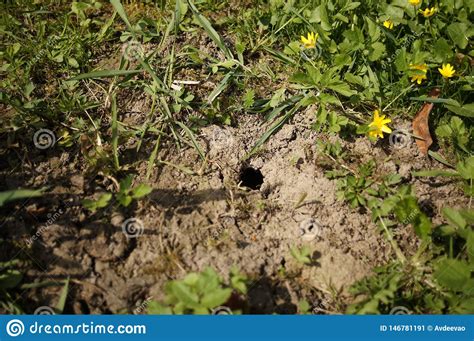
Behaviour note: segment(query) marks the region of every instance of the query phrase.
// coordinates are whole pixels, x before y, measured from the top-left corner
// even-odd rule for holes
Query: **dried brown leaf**
[[[428,155],[428,150],[431,145],[433,141],[429,129],[429,115],[434,106],[434,103],[425,103],[415,117],[412,124],[413,126],[413,134],[417,137],[416,142],[420,152],[424,155]],[[429,96],[432,98],[438,98],[440,93],[440,89],[436,88],[430,92]]]

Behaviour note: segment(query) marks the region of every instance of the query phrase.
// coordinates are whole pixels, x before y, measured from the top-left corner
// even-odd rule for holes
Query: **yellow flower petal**
[[[387,133],[391,133],[392,131],[386,124],[391,122],[391,119],[385,117],[387,116],[383,115],[380,115],[380,114],[379,110],[375,110],[374,113],[373,121],[369,124],[370,129],[368,133],[369,137],[376,138],[378,137],[383,138],[383,132]]]

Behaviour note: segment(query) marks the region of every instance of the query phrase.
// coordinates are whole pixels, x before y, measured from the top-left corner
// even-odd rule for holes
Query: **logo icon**
[[[409,147],[412,142],[412,137],[410,133],[410,132],[403,130],[395,130],[390,134],[389,138],[389,142],[391,146],[395,149],[401,149],[407,147]]]
[[[319,237],[321,237],[323,228],[322,226],[316,219],[312,218],[308,218],[300,222],[300,227],[299,225],[300,232],[300,236],[303,240],[307,241],[311,241]]]
[[[391,315],[410,315],[411,313],[411,311],[407,308],[403,306],[396,306],[391,309],[389,313]]]
[[[229,308],[224,306],[220,306],[213,309],[212,310],[212,315],[232,315],[232,310]]]
[[[136,238],[142,235],[144,231],[144,226],[141,220],[136,218],[129,218],[122,223],[122,229],[123,233],[128,237],[126,238]]]
[[[132,40],[123,44],[122,49],[123,58],[129,61],[133,61],[143,59],[144,55],[144,51],[142,45],[137,41]]]
[[[43,150],[47,149],[51,147],[56,143],[56,139],[55,135],[51,130],[47,129],[40,129],[35,132],[35,133],[33,137],[33,142],[36,148]]]
[[[34,315],[55,315],[54,309],[48,306],[40,306],[42,307],[38,307],[34,312]]]
[[[6,331],[8,335],[12,337],[16,337],[22,335],[24,332],[25,328],[23,322],[17,319],[13,319],[8,322],[6,326]]]

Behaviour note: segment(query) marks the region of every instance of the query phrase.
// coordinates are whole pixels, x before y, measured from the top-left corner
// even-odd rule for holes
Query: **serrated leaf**
[[[455,291],[462,291],[466,283],[470,278],[471,274],[468,265],[464,262],[454,259],[444,259],[435,265],[434,277],[440,285],[448,289]]]
[[[462,215],[458,211],[448,207],[444,207],[446,208],[443,208],[443,216],[447,219],[449,223],[459,229],[465,229],[467,225],[466,221]]]
[[[231,295],[232,291],[232,289],[228,288],[224,289],[217,289],[204,295],[201,301],[201,304],[206,307],[210,309],[214,308],[223,304],[228,300]]]
[[[328,88],[339,93],[340,94],[344,96],[349,97],[355,94],[356,92],[350,88],[350,86],[346,83],[341,81],[337,81],[327,85]]]
[[[380,59],[384,53],[385,53],[386,49],[384,44],[380,42],[376,42],[372,44],[372,51],[369,57],[369,60],[372,61],[376,61]]]
[[[173,314],[173,310],[169,307],[163,305],[157,302],[153,301],[148,304],[147,309],[148,314],[159,315],[171,315]]]
[[[191,307],[199,306],[199,299],[197,295],[191,291],[189,287],[182,282],[178,281],[173,281],[170,287],[170,288],[173,294],[182,302],[186,305],[186,306]]]
[[[474,156],[472,156],[463,161],[458,163],[456,168],[459,173],[464,179],[469,180],[473,180],[474,178]]]

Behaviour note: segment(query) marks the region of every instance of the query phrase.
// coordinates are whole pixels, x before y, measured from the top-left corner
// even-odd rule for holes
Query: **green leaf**
[[[127,26],[129,30],[133,34],[134,31],[129,21],[125,11],[122,5],[120,0],[110,0],[111,3],[115,10],[120,16]]]
[[[196,139],[193,132],[184,124],[181,122],[177,121],[176,123],[183,129],[190,139],[192,143],[192,144],[200,156],[203,161],[207,160],[206,159],[204,152],[199,144]]]
[[[210,292],[215,290],[221,286],[221,280],[217,273],[210,267],[208,267],[203,271],[201,272],[199,281],[197,284],[198,292],[201,293],[205,293]]]
[[[235,267],[231,267],[231,286],[238,291],[243,294],[247,294],[247,288],[246,283],[247,277],[241,274],[240,274],[239,270]]]
[[[194,307],[199,306],[198,301],[198,296],[190,290],[190,288],[182,282],[178,281],[174,281],[173,283],[172,281],[170,288],[173,294],[182,302],[187,306],[190,307]]]
[[[179,25],[185,16],[188,10],[188,6],[185,0],[176,0],[175,9],[174,22],[175,28],[175,32],[179,32]]]
[[[451,59],[453,55],[453,51],[452,46],[443,38],[439,38],[435,43],[432,50],[433,51],[438,62],[440,63],[446,60],[450,60]]]
[[[96,202],[96,207],[98,208],[102,208],[107,206],[112,197],[112,194],[110,193],[104,193]]]
[[[313,10],[310,20],[310,22],[320,23],[322,28],[326,31],[330,31],[331,30],[331,26],[326,8],[326,5],[322,4],[321,4]]]
[[[120,195],[116,197],[118,198],[117,199],[122,206],[127,207],[130,205],[133,199],[131,196],[127,195]]]
[[[458,260],[452,259],[444,259],[434,266],[434,277],[440,285],[448,289],[455,291],[462,291],[471,276],[470,270],[468,265],[464,262]]]
[[[117,170],[120,168],[118,150],[118,120],[117,105],[116,96],[114,92],[111,97],[111,119],[112,141],[113,157],[115,169]]]
[[[300,107],[299,103],[296,105],[283,116],[276,121],[271,128],[264,133],[257,141],[250,151],[244,158],[244,160],[246,160],[251,156],[277,131],[282,127],[289,118],[291,118]]]
[[[461,107],[459,107],[452,105],[445,104],[445,107],[457,115],[467,117],[474,118],[474,103],[469,103],[471,104],[467,104]]]
[[[350,89],[350,86],[346,83],[341,81],[337,81],[327,85],[328,88],[339,93],[344,96],[349,97],[357,93],[356,92],[356,91]]]
[[[193,272],[188,274],[184,277],[183,282],[187,285],[192,287],[195,286],[198,282],[199,278],[200,278],[198,273],[195,273]]]
[[[470,260],[471,264],[474,263],[474,231],[470,230],[468,233],[466,241],[466,245],[468,256]]]
[[[425,214],[421,213],[414,219],[413,226],[416,235],[422,239],[427,239],[431,233],[432,229],[432,225],[431,222]]]
[[[44,189],[36,190],[22,189],[18,189],[16,190],[12,190],[8,191],[0,192],[0,207],[1,207],[6,203],[12,201],[26,198],[37,197],[43,195],[43,193]]]
[[[310,249],[306,246],[303,246],[300,250],[296,247],[291,247],[290,250],[291,255],[300,263],[305,264],[310,264],[311,262],[311,258],[309,257],[310,253]]]
[[[263,47],[263,49],[267,52],[273,57],[286,64],[293,65],[297,65],[297,62],[293,59],[291,58],[287,55],[279,51],[274,50],[268,47]],[[298,42],[298,46],[299,48],[299,44]]]
[[[231,295],[232,291],[232,289],[228,288],[224,289],[217,289],[204,295],[201,301],[201,304],[206,307],[210,309],[217,307],[223,304],[228,300]]]
[[[362,86],[365,86],[365,83],[362,77],[350,73],[346,73],[344,77],[344,79],[350,83],[355,84]]]
[[[437,152],[431,151],[431,150],[427,153],[437,161],[449,167],[453,167],[442,155]]]
[[[255,101],[254,96],[255,98],[255,93],[253,89],[247,89],[243,97],[243,103],[244,108],[250,108],[254,105]]]
[[[385,53],[386,49],[384,44],[380,42],[376,42],[372,44],[372,51],[369,57],[369,60],[372,61],[376,61],[380,59],[384,53]]]
[[[436,98],[432,98],[425,96],[420,96],[418,97],[411,97],[409,98],[410,100],[426,102],[431,103],[437,103],[446,104],[458,107],[462,106],[456,100],[452,99]]]
[[[461,175],[458,173],[453,171],[437,170],[423,170],[425,171],[412,172],[412,175],[416,177],[435,177],[439,176],[454,177],[458,177]]]
[[[232,77],[233,77],[233,72],[230,72],[226,74],[226,75],[211,93],[207,99],[208,103],[212,104],[217,97],[230,85]]]
[[[305,300],[300,300],[298,303],[298,310],[300,314],[307,314],[311,308],[310,304]]]
[[[79,65],[76,59],[72,57],[69,57],[68,60],[68,64],[73,67],[75,68],[79,68]]]
[[[172,315],[173,313],[172,309],[169,307],[163,305],[155,301],[153,301],[149,303],[147,309],[148,314],[159,315]]]
[[[83,74],[67,79],[67,81],[75,81],[85,79],[98,78],[102,78],[120,76],[135,74],[137,74],[143,72],[143,70],[139,69],[141,70],[101,70]]]
[[[62,289],[60,297],[56,306],[55,309],[59,314],[62,314],[64,310],[67,298],[69,287],[69,277],[68,277],[65,282],[63,289]]]
[[[464,179],[469,180],[473,180],[474,178],[474,156],[472,156],[463,161],[458,163],[456,168],[459,173]]]
[[[0,289],[11,289],[16,287],[21,281],[23,277],[23,276],[20,272],[16,270],[8,269],[0,274]]]
[[[199,23],[204,29],[208,35],[221,50],[228,59],[234,59],[234,58],[230,50],[228,49],[220,35],[215,30],[212,26],[208,19],[201,14],[200,13],[191,0],[188,0],[188,4],[196,19]]]
[[[459,229],[463,229],[466,228],[467,224],[466,220],[464,218],[459,211],[453,209],[448,207],[444,207],[446,208],[443,208],[443,216],[447,219],[449,223]]]
[[[467,33],[468,27],[466,24],[462,23],[453,23],[447,27],[447,32],[450,37],[456,45],[462,49],[466,48],[468,44],[468,40]]]
[[[149,194],[152,192],[153,188],[149,186],[146,184],[140,184],[132,190],[132,194],[131,192],[133,198],[136,199],[140,198]]]
[[[128,175],[120,181],[119,188],[120,186],[120,192],[123,193],[127,192],[131,187],[133,180],[134,176],[131,174]]]

